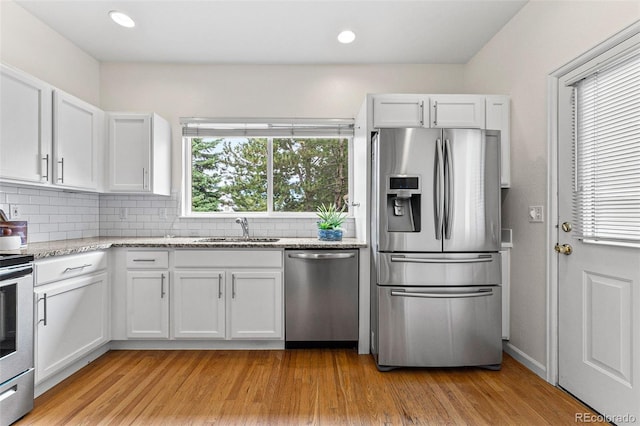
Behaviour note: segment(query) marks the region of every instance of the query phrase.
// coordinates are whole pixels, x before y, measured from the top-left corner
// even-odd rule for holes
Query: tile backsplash
[[[235,223],[235,218],[179,218],[179,198],[176,192],[169,197],[152,195],[126,195],[78,193],[52,189],[33,188],[7,184],[0,184],[0,208],[9,215],[10,205],[18,205],[20,209],[20,220],[28,220],[28,241],[33,243],[48,241],[102,236],[129,237],[163,237],[167,235],[187,237],[230,236],[242,236],[241,227]],[[312,218],[249,218],[250,232],[251,236],[264,237],[313,237],[317,236],[316,219]],[[353,237],[355,233],[353,219],[349,217],[343,226],[345,230],[344,237]]]
[[[0,184],[0,207],[9,217],[11,205],[18,205],[20,212],[20,217],[10,219],[28,221],[28,242],[40,242],[56,240],[95,237],[99,236],[99,194],[76,193],[55,189],[47,189],[27,187],[5,184]]]

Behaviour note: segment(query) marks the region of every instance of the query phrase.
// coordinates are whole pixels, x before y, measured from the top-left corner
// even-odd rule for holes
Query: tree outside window
[[[249,137],[191,138],[191,212],[314,212],[319,204],[335,203],[338,208],[347,210],[348,187],[349,147],[347,138],[329,138],[287,137],[271,138]],[[269,167],[273,171],[269,180]],[[273,194],[270,201],[269,188]]]

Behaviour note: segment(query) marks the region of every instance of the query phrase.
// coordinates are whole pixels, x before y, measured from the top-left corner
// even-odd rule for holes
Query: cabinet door
[[[109,294],[107,273],[99,274],[71,279],[35,288],[36,308],[35,366],[37,383],[59,371],[109,340]]]
[[[109,114],[109,183],[108,187],[109,191],[126,192],[149,192],[151,186],[150,182],[151,152],[151,117],[147,114]]]
[[[425,111],[425,103],[428,103],[427,98],[421,96],[411,95],[377,95],[373,101],[373,124],[375,128],[396,128],[419,127],[424,127],[429,120],[428,111]]]
[[[230,323],[231,338],[238,339],[283,338],[283,299],[282,276],[280,271],[253,271],[249,272],[239,271],[231,271]]]
[[[501,131],[501,187],[510,187],[510,100],[508,96],[498,95],[486,96],[486,129]]]
[[[208,270],[206,271],[176,271],[173,275],[171,296],[173,336],[177,338],[225,338],[225,274],[223,270]]]
[[[53,112],[54,124],[53,141],[54,145],[54,184],[62,186],[76,188],[97,190],[99,177],[98,162],[99,149],[102,145],[99,139],[101,132],[100,126],[103,126],[104,115],[101,110],[83,101],[63,92],[55,91]]]
[[[150,338],[163,339],[169,337],[169,296],[168,289],[169,281],[167,271],[128,271],[127,276],[127,338]]]
[[[430,95],[431,127],[444,128],[484,128],[485,124],[485,97],[478,95]]]
[[[52,88],[45,83],[16,70],[0,64],[0,178],[30,182],[50,182],[51,140],[51,104]]]

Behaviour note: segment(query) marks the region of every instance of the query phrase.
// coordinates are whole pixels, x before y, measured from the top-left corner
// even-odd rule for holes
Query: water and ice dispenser
[[[387,208],[386,210],[387,226],[387,232],[421,232],[421,186],[420,177],[416,175],[414,176],[389,176],[387,179],[386,202]]]

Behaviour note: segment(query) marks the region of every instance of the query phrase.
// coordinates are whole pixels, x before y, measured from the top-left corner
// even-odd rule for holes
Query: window
[[[193,216],[232,213],[276,215],[314,212],[321,203],[335,203],[339,209],[347,209],[349,193],[350,145],[353,131],[351,122],[342,123],[324,122],[285,124],[195,122],[189,121],[184,123],[186,180],[185,191],[185,213]]]
[[[640,50],[635,52],[606,65],[574,83],[574,141],[575,170],[574,177],[574,220],[577,225],[577,235],[586,240],[640,243]]]

